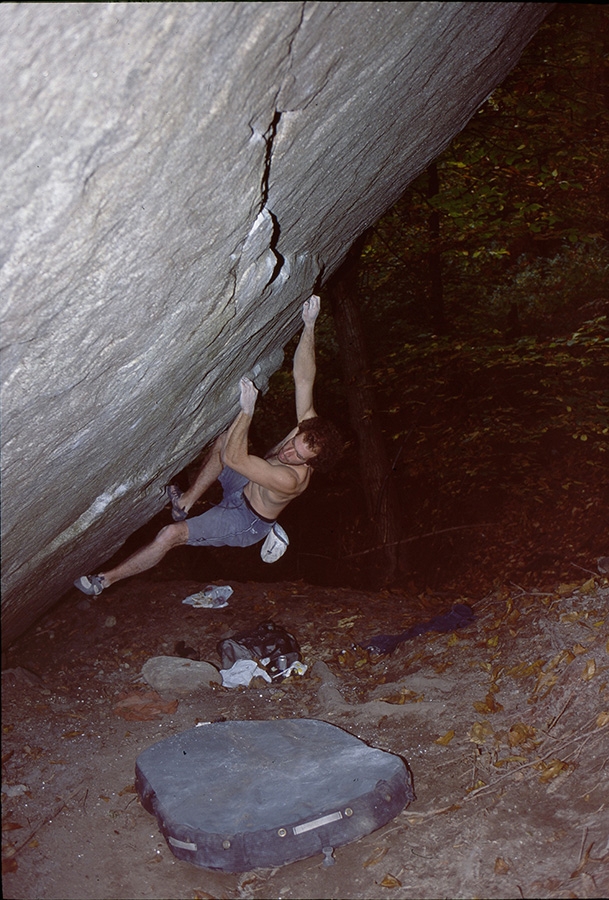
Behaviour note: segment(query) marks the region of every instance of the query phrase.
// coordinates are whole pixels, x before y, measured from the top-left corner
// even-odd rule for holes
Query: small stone
[[[200,688],[209,688],[214,684],[222,684],[222,679],[217,669],[210,663],[177,657],[161,656],[148,659],[142,668],[142,675],[147,683],[155,690],[160,693],[167,692],[176,695],[187,695]]]
[[[27,793],[29,789],[27,785],[23,784],[14,784],[2,783],[2,793],[11,799],[21,796],[26,793]]]
[[[597,562],[598,569],[601,574],[609,574],[609,556],[605,556],[599,558]]]

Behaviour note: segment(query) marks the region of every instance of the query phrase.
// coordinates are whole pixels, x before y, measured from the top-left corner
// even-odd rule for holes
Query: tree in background
[[[382,553],[384,561],[381,583],[390,583],[394,581],[400,565],[400,540],[403,530],[403,517],[397,495],[395,484],[391,483],[392,470],[377,408],[377,396],[372,379],[367,342],[360,312],[359,281],[359,265],[363,246],[367,238],[365,233],[354,243],[341,267],[328,284],[324,293],[330,297],[346,392],[351,427],[356,436],[361,477],[361,486],[372,534]]]
[[[387,313],[395,318],[394,335],[411,339],[419,333],[443,333],[446,316],[457,331],[463,321],[482,330],[510,330],[516,308],[525,328],[534,329],[547,316],[569,305],[576,305],[602,295],[609,261],[609,182],[606,175],[609,150],[608,10],[601,6],[560,4],[542,25],[517,66],[441,156],[414,182],[396,206],[377,223],[362,258],[362,288],[371,324],[379,322],[379,332],[386,333],[380,321]]]

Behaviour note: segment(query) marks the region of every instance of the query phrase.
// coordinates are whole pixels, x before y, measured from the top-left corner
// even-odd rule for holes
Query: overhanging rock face
[[[76,576],[98,566],[163,505],[162,487],[229,423],[237,408],[239,376],[250,372],[261,387],[281,362],[282,348],[298,327],[300,304],[340,263],[353,240],[400,196],[407,185],[447,144],[511,68],[550,6],[532,3],[370,3],[366,2],[3,4],[0,8],[2,251],[3,507],[3,640],[9,643],[67,590]]]

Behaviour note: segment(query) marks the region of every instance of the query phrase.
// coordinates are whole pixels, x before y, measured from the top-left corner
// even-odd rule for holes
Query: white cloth
[[[242,685],[248,687],[253,677],[262,677],[266,682],[271,682],[271,678],[265,670],[260,668],[255,660],[249,659],[242,659],[236,661],[230,669],[221,669],[220,672],[223,686],[233,688]]]

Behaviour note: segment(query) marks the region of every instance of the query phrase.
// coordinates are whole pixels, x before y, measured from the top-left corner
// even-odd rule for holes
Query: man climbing
[[[303,305],[302,317],[304,326],[293,360],[297,425],[264,459],[248,453],[248,436],[258,392],[252,381],[244,377],[240,383],[240,411],[228,430],[216,439],[192,486],[184,494],[174,485],[168,485],[167,493],[171,503],[173,524],[163,527],[154,540],[114,568],[95,575],[85,575],[73,582],[77,588],[88,595],[97,595],[116,582],[147,570],[159,563],[170,549],[177,546],[249,546],[267,538],[284,508],[308,487],[313,468],[326,469],[340,457],[343,447],[340,436],[332,424],[318,417],[313,407],[313,388],[316,370],[315,359],[314,326],[320,309],[320,298],[313,294]],[[201,515],[188,519],[190,509],[216,479],[223,486],[223,498],[219,504]],[[280,530],[286,545],[288,537]]]

